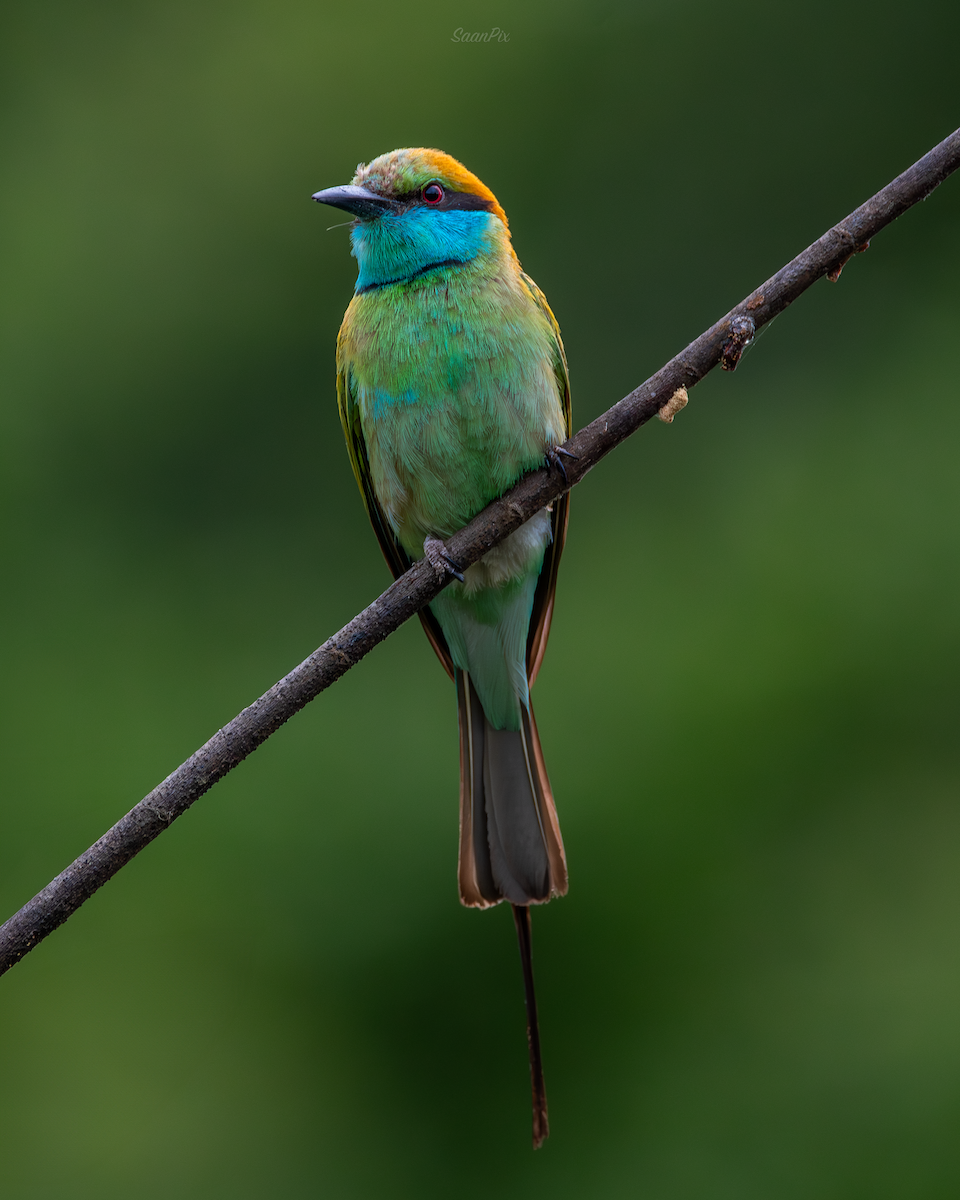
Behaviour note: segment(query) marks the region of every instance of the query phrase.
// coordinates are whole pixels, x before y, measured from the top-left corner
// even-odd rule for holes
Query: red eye
[[[438,183],[430,183],[423,188],[422,193],[422,197],[425,203],[435,206],[439,204],[444,198],[444,190]]]

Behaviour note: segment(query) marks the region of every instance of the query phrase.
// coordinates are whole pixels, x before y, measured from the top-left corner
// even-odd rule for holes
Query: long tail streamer
[[[524,980],[532,1095],[533,1143],[534,1149],[539,1148],[549,1134],[547,1103],[543,1073],[540,1041],[533,974],[530,913],[527,906],[511,905],[516,926]]]

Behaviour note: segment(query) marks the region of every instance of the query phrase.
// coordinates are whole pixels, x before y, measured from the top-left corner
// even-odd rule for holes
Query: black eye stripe
[[[405,206],[421,205],[443,211],[452,210],[475,210],[492,211],[493,203],[479,196],[469,193],[456,192],[448,188],[443,188],[444,192],[443,198],[439,203],[427,204],[424,199],[422,190],[394,196],[393,199],[399,204]]]

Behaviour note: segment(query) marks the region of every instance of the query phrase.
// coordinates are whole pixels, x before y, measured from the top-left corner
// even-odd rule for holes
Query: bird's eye
[[[444,190],[438,183],[430,183],[423,188],[422,193],[422,198],[426,204],[436,206],[444,199]]]

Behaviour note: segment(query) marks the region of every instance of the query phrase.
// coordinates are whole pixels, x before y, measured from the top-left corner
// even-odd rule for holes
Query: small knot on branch
[[[681,386],[672,395],[657,412],[658,418],[665,423],[672,423],[675,415],[683,409],[688,404],[688,394],[686,388]]]
[[[853,249],[843,257],[836,267],[826,273],[827,280],[836,283],[839,279],[843,268],[850,259],[856,254],[862,253],[868,249],[870,244],[869,239],[854,245]]]
[[[354,661],[351,655],[334,643],[330,648],[331,657],[344,669],[348,669],[354,665]]]
[[[720,364],[723,370],[732,371],[736,369],[745,348],[752,341],[756,331],[756,327],[753,319],[747,316],[736,316],[730,321],[729,332],[721,347]]]

